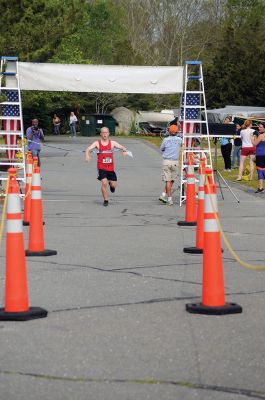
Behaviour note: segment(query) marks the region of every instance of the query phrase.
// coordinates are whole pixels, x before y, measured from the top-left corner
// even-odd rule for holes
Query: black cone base
[[[23,221],[23,226],[29,226],[30,224],[30,222],[28,221]],[[45,223],[43,220],[43,225],[45,225]]]
[[[185,247],[184,249],[183,247],[183,251],[184,253],[197,254],[203,254],[203,249],[202,249],[195,247]],[[221,250],[222,254],[224,251],[222,248]]]
[[[182,226],[196,226],[197,224],[197,222],[195,221],[189,222],[183,221],[179,221],[178,220],[177,225]]]
[[[42,308],[38,307],[30,307],[28,311],[24,312],[5,312],[3,308],[0,308],[0,320],[3,321],[25,321],[34,319],[43,318],[47,317],[48,311]]]
[[[203,253],[203,249],[202,248],[192,247],[184,247],[183,250],[184,253],[197,254],[201,254]]]
[[[186,311],[190,313],[198,314],[213,315],[222,315],[231,314],[242,313],[242,307],[239,305],[235,303],[227,303],[223,306],[217,307],[205,306],[201,303],[197,303],[197,304],[192,303],[190,304],[186,304]]]
[[[34,251],[26,250],[25,253],[26,256],[50,256],[57,255],[57,251],[56,250],[52,250],[46,249],[42,251]]]

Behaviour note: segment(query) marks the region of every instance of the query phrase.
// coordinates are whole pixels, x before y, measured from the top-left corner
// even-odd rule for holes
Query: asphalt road
[[[0,374],[0,399],[7,400],[146,400],[230,400],[265,399],[265,344],[264,331],[265,271],[258,272],[246,269],[235,262],[224,246],[223,259],[226,301],[239,303],[243,308],[243,314],[220,316],[206,316],[189,314],[185,310],[185,303],[201,301],[202,281],[202,256],[183,254],[183,246],[195,245],[195,229],[177,226],[177,221],[184,218],[184,207],[163,205],[157,200],[162,188],[161,175],[161,157],[158,150],[140,140],[121,138],[120,142],[133,152],[134,158],[123,158],[119,152],[115,155],[118,186],[115,194],[111,195],[109,207],[103,207],[99,183],[96,178],[96,156],[87,164],[82,153],[90,139],[54,137],[48,140],[42,152],[42,179],[45,228],[45,248],[58,250],[58,256],[27,258],[28,281],[31,305],[45,308],[49,312],[47,318],[24,322],[0,322],[1,359]],[[218,195],[222,227],[233,247],[243,260],[256,264],[265,264],[264,231],[264,196],[241,190],[238,184],[232,188],[240,200],[239,205],[228,190],[224,189],[224,200]],[[5,245],[1,245],[0,291],[3,299],[4,288]],[[25,227],[25,248],[29,229]]]

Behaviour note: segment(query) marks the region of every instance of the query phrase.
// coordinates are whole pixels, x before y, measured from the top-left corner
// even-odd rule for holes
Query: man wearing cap
[[[182,140],[178,135],[177,137],[178,129],[177,125],[172,124],[169,128],[169,136],[163,139],[160,149],[162,153],[163,158],[162,171],[162,178],[165,183],[165,187],[164,191],[159,198],[160,201],[169,205],[173,205],[172,194],[172,187],[174,182],[177,178],[177,173],[179,162],[179,157]]]
[[[40,166],[40,160],[41,140],[44,140],[44,136],[43,131],[38,125],[38,119],[33,119],[32,122],[32,126],[28,128],[26,132],[26,136],[28,140],[28,150],[32,152],[32,156],[34,157],[38,157],[38,166]]]

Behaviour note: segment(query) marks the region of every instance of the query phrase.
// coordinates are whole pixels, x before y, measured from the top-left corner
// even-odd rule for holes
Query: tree
[[[42,62],[46,61],[56,53],[56,50],[63,37],[68,35],[82,16],[80,8],[80,0],[31,0],[23,0],[19,1],[13,0],[8,1],[4,0],[0,0],[1,17],[0,32],[0,50],[1,54],[12,55],[17,55],[21,61],[35,61]]]
[[[135,55],[142,60],[142,64],[155,65],[182,65],[184,60],[192,57],[197,59],[208,42],[214,38],[216,30],[222,10],[224,0],[147,0],[120,0],[127,12],[127,17],[126,24],[128,31],[128,36]]]
[[[205,80],[207,91],[208,106],[215,107],[231,104],[263,106],[265,89],[264,83],[265,71],[264,61],[265,54],[264,41],[265,5],[262,0],[228,0],[227,3],[225,19],[223,25],[223,40],[213,60],[213,64],[207,67],[205,75]]]

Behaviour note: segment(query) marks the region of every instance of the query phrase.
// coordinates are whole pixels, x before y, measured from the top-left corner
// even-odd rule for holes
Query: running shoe
[[[104,200],[103,206],[106,206],[104,207],[108,206],[108,200]]]
[[[258,189],[254,192],[257,194],[264,192],[264,191],[263,187],[262,189]]]
[[[163,203],[167,203],[167,197],[162,195],[159,197],[159,200],[163,202]]]
[[[112,187],[110,184],[109,182],[110,190],[113,194],[115,191],[115,187]]]

